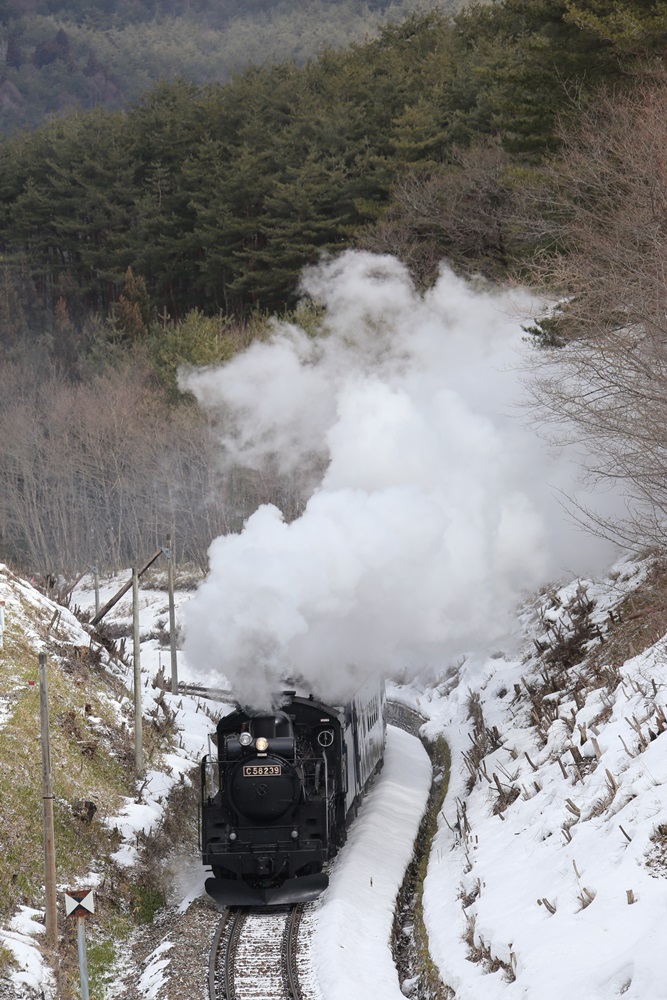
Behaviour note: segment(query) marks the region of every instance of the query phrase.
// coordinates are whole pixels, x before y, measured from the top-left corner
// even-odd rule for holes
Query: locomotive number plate
[[[282,773],[282,765],[268,765],[243,765],[243,776],[248,777],[253,777],[280,776]]]

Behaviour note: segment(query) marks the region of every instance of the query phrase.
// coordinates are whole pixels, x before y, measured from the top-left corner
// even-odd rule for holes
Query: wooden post
[[[171,665],[171,690],[174,695],[178,694],[178,672],[176,638],[176,626],[174,592],[174,552],[172,546],[172,535],[167,535],[167,546],[164,550],[168,561],[168,583],[169,605],[170,641]]]
[[[119,590],[100,610],[90,622],[91,625],[97,625],[108,612],[128,591],[132,586],[132,576]],[[161,548],[156,551],[138,572],[138,577],[141,577],[163,552]]]
[[[55,847],[53,802],[54,798],[51,777],[47,665],[47,657],[45,653],[39,653],[39,666],[40,714],[41,728],[42,776],[44,836],[45,890],[46,901],[45,906],[46,939],[49,946],[55,948],[57,944],[57,915],[56,892]]]
[[[135,770],[138,777],[142,775],[144,770],[142,722],[142,688],[140,656],[139,605],[139,593],[138,582],[139,576],[136,568],[133,568],[132,575],[133,603],[133,655],[134,677],[134,717],[135,739]]]
[[[88,570],[84,570],[74,581],[59,597],[59,602],[64,604],[67,598],[72,592],[77,585],[83,578],[86,574]]]
[[[95,606],[95,613],[96,617],[99,613],[100,607],[99,600],[100,602],[99,591],[99,576],[98,569],[97,565],[92,567],[92,571],[94,580]]]

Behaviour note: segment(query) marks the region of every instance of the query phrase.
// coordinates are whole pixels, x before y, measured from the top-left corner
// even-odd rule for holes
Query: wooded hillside
[[[667,196],[660,117],[667,105],[662,57],[667,39],[667,17],[658,5],[597,0],[506,0],[449,16],[433,11],[385,28],[379,38],[341,51],[327,49],[314,62],[248,69],[226,83],[162,82],[126,110],[92,109],[4,139],[0,147],[0,347],[17,368],[3,367],[0,418],[15,427],[19,405],[30,418],[33,464],[50,451],[48,418],[13,387],[25,379],[56,386],[65,413],[80,385],[94,379],[117,401],[127,359],[139,375],[137,394],[153,394],[186,444],[174,461],[160,457],[161,436],[150,432],[156,465],[171,483],[194,482],[196,495],[163,489],[159,504],[145,494],[146,516],[154,526],[184,515],[193,558],[202,559],[208,533],[232,522],[273,486],[245,480],[227,487],[228,512],[210,506],[214,489],[206,477],[206,426],[193,431],[192,415],[179,400],[174,377],[178,364],[221,361],[266,331],[266,314],[295,309],[298,274],[321,255],[354,246],[395,254],[407,263],[420,287],[429,286],[443,258],[463,273],[536,281],[568,294],[568,304],[536,330],[546,346],[614,335],[626,320],[654,331],[649,372],[662,367],[662,259],[667,230],[662,204]],[[19,558],[43,563],[55,547],[69,566],[85,557],[91,529],[69,529],[65,515],[30,537],[30,520],[45,508],[39,479],[27,490],[25,454],[0,457],[2,473],[12,485],[0,514],[0,545]],[[85,488],[74,475],[61,484],[63,510],[81,488],[96,496],[94,481],[115,483],[106,448],[92,448],[105,458]],[[120,562],[134,543],[112,510],[97,509]],[[614,451],[625,427],[616,415],[606,426],[607,473],[632,477],[634,469],[614,465]],[[623,342],[600,384],[600,401],[623,369]],[[278,482],[285,506],[298,511],[299,488]],[[30,494],[32,507],[20,520],[17,509]],[[645,467],[640,492],[653,496]],[[301,318],[317,331],[317,316],[306,311]],[[609,415],[601,405],[593,416],[602,424]],[[137,435],[136,462],[145,446]]]
[[[102,0],[84,4],[74,0],[18,0],[0,3],[0,133],[7,134],[22,126],[36,127],[49,116],[101,106],[109,108],[124,107],[160,81],[172,81],[180,77],[195,83],[222,82],[247,65],[268,66],[291,58],[301,65],[324,47],[340,48],[376,35],[383,24],[401,21],[409,12],[430,10],[436,0],[246,0],[187,0],[181,4],[168,0]],[[445,7],[456,10],[462,0],[445,0]]]
[[[431,196],[452,202],[452,191],[469,186],[472,161],[494,186],[491,230],[470,247],[454,232],[448,233],[440,211],[440,232],[435,235],[436,253],[470,258],[484,270],[503,269],[535,249],[530,233],[522,232],[514,200],[526,191],[527,171],[538,171],[545,155],[557,146],[555,123],[560,110],[574,113],[601,82],[627,88],[638,69],[637,52],[624,50],[623,38],[605,37],[595,24],[573,22],[571,4],[561,0],[508,0],[492,7],[474,8],[451,21],[441,14],[412,17],[374,41],[343,52],[328,51],[302,69],[289,62],[270,69],[250,69],[226,84],[199,86],[184,81],[159,84],[126,113],[100,109],[63,118],[3,142],[0,152],[0,247],[5,261],[4,311],[20,308],[34,324],[54,315],[57,308],[79,327],[90,313],[107,315],[119,298],[128,268],[147,288],[143,322],[156,313],[178,319],[194,308],[233,315],[291,306],[298,272],[321,252],[368,238],[361,231],[384,215],[395,190],[431,185]],[[467,150],[480,146],[486,151],[467,160]],[[657,48],[665,32],[657,32],[649,44]],[[477,198],[469,191],[474,216]]]

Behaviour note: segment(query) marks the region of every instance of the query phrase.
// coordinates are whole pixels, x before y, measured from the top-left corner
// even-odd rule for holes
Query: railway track
[[[395,700],[387,699],[387,718],[388,724],[395,726],[419,738],[421,726],[429,720],[416,710]]]
[[[209,1000],[302,1000],[297,971],[297,948],[300,924],[304,906],[300,904],[291,907],[269,908],[230,908],[223,913],[212,943],[209,965]]]

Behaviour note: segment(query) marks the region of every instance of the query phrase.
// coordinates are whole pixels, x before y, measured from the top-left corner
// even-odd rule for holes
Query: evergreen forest
[[[124,108],[156,83],[183,78],[195,83],[224,82],[246,65],[269,66],[289,59],[301,66],[325,47],[341,49],[358,40],[374,37],[385,24],[400,22],[411,12],[430,10],[436,0],[243,0],[119,0],[94,0],[85,4],[77,0],[0,0],[0,133],[7,134],[22,126],[35,127],[50,117],[99,106]],[[445,0],[455,10],[462,0]]]
[[[599,473],[632,482],[639,503],[622,531],[629,542],[662,542],[664,420],[656,402],[666,375],[664,253],[667,236],[667,82],[663,65],[667,39],[667,7],[659,2],[592,0],[496,0],[463,8],[413,10],[361,42],[335,37],[303,59],[296,53],[198,79],[184,63],[173,77],[163,51],[153,74],[131,83],[135,94],[50,117],[33,127],[7,130],[0,144],[0,555],[34,571],[71,574],[93,561],[113,567],[126,565],[172,529],[181,540],[181,557],[205,567],[207,544],[215,534],[235,526],[258,500],[276,498],[289,517],[300,510],[299,484],[237,475],[220,482],[210,458],[215,429],[175,384],[178,365],[222,362],[267,332],[269,315],[295,316],[317,335],[317,310],[297,300],[302,267],[350,246],[395,255],[406,263],[420,289],[431,285],[443,259],[459,272],[495,282],[522,281],[561,296],[561,305],[531,331],[547,355],[566,348],[573,380],[591,378],[591,358],[601,358],[595,394],[574,397],[545,380],[544,407],[578,420],[603,441]],[[0,16],[24,54],[38,37],[26,33],[45,21],[67,35],[138,26],[137,5],[115,0],[82,8],[52,0],[0,4]],[[233,3],[155,1],[141,5],[147,32],[177,17],[221,31],[239,18]],[[290,16],[292,43],[298,34],[296,8],[256,0],[257,17]],[[186,54],[185,34],[174,45]]]

